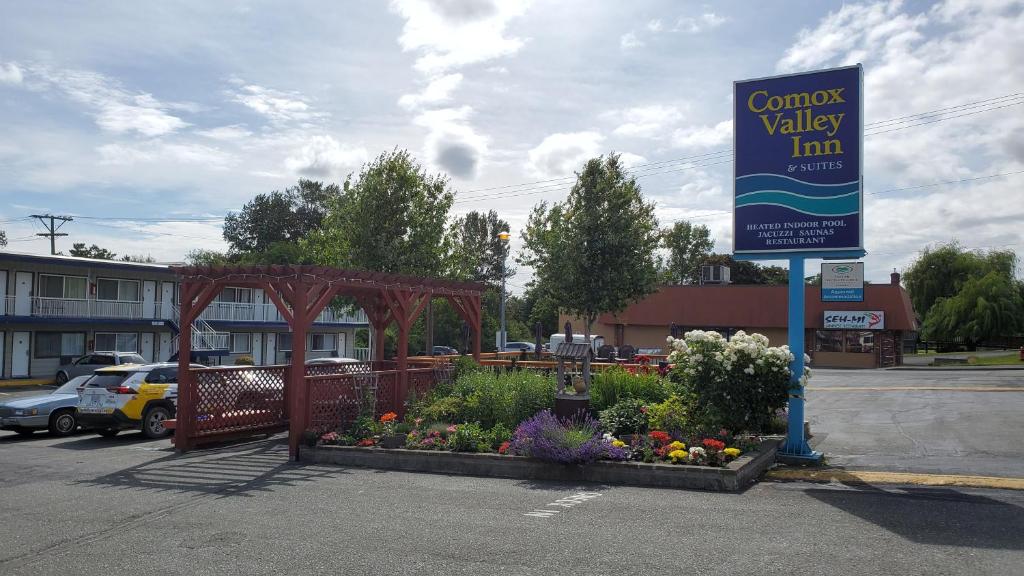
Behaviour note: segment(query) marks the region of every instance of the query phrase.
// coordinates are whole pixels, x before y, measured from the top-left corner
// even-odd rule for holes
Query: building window
[[[97,279],[97,300],[137,302],[140,301],[139,296],[140,291],[139,286],[139,281],[131,280],[105,279]]]
[[[277,347],[278,351],[283,352],[290,352],[292,349],[292,333],[282,333],[277,335]]]
[[[839,330],[817,330],[816,333],[814,350],[817,352],[843,352],[843,331]]]
[[[247,333],[231,333],[231,353],[249,353],[252,351],[251,342],[251,334]]]
[[[310,334],[310,351],[334,351],[336,348],[336,334]]]
[[[85,353],[85,333],[36,332],[35,337],[34,358],[54,358],[80,356]]]
[[[139,353],[138,333],[105,333],[97,332],[94,337],[94,351],[101,351],[133,352]]]
[[[228,287],[223,289],[217,298],[217,302],[236,303],[243,303],[245,304],[252,303],[252,289],[246,288],[238,288]]]
[[[857,331],[849,330],[845,332],[846,352],[851,353],[874,353],[874,333],[870,331]]]
[[[39,279],[39,296],[45,298],[82,299],[86,299],[87,283],[87,279],[82,277],[40,274]]]

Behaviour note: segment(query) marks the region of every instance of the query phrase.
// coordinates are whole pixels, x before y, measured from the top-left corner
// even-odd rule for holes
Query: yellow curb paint
[[[902,484],[932,486],[952,486],[1020,490],[1024,490],[1024,478],[1013,478],[981,476],[903,473],[895,472],[842,470],[838,469],[776,469],[766,473],[766,479],[786,481],[835,482],[854,484]]]
[[[981,386],[969,387],[914,386],[870,387],[840,387],[807,387],[806,390],[818,392],[837,391],[841,392],[864,391],[939,391],[964,392],[1024,392],[1024,387],[985,387]]]
[[[31,386],[50,385],[54,383],[53,380],[41,379],[26,379],[22,380],[6,380],[0,381],[0,388],[18,387]]]

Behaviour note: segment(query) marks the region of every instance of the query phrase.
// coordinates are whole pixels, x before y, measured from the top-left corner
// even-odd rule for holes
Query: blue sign
[[[862,67],[856,66],[736,82],[734,88],[734,252],[737,256],[774,255],[781,257],[814,252],[816,257],[827,257],[832,253],[863,251],[862,104]]]

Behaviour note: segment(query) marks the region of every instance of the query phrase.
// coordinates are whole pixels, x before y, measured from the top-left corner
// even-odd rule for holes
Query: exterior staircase
[[[197,318],[191,325],[191,343],[192,357],[197,358],[215,356],[227,356],[230,352],[230,333],[216,331],[207,321]],[[180,332],[180,309],[176,304],[173,308],[172,318],[164,320],[165,325],[169,327],[176,337]],[[168,361],[176,361],[178,354],[178,339],[174,338],[171,343],[173,354]]]

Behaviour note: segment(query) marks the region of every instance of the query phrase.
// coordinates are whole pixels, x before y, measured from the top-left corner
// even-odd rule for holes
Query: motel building
[[[53,378],[61,364],[94,351],[136,352],[151,362],[165,361],[178,350],[179,286],[175,275],[167,265],[103,260],[62,256],[45,256],[0,251],[0,378]],[[290,360],[291,336],[287,325],[272,302],[257,288],[225,288],[193,325],[193,350],[203,352],[206,364],[232,365],[238,357],[251,356],[256,365],[285,364]],[[369,343],[367,318],[363,312],[337,313],[328,307],[319,315],[307,337],[307,358],[336,356],[369,359],[370,349],[356,347],[358,331],[361,341]]]
[[[591,332],[617,347],[629,344],[639,350],[665,349],[666,339],[674,323],[677,337],[690,330],[717,331],[728,337],[740,330],[765,334],[773,347],[787,344],[787,320],[788,286],[705,284],[696,285],[664,286],[647,298],[630,306],[620,315],[600,315]],[[877,368],[901,365],[903,358],[903,340],[915,338],[918,325],[907,292],[900,286],[898,273],[892,273],[890,284],[865,284],[863,302],[821,302],[820,285],[807,285],[805,289],[805,352],[812,357],[811,367],[854,368]],[[562,317],[560,326],[567,320],[572,322],[575,332],[583,332],[579,320]]]

